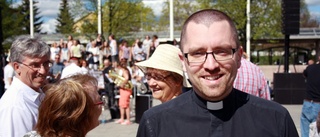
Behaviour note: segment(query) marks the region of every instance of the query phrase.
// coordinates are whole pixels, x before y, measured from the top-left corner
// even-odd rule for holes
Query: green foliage
[[[174,29],[177,30],[181,30],[181,26],[182,27],[184,22],[188,17],[190,15],[196,11],[197,9],[195,4],[197,3],[193,2],[189,1],[191,0],[174,0],[173,3],[174,25]],[[169,0],[165,1],[161,16],[159,22],[159,27],[156,29],[159,31],[170,31],[168,30],[169,26],[169,19],[170,21],[169,14]]]
[[[195,1],[199,4],[195,7],[197,7],[197,9],[209,9],[213,7],[215,3],[216,2],[214,2],[211,0],[197,0]]]
[[[212,8],[220,10],[224,12],[230,16],[234,21],[239,33],[240,40],[245,42],[246,34],[246,25],[247,21],[246,8],[247,5],[246,0],[214,0],[216,1],[208,0],[197,0],[192,2],[189,0],[182,0],[178,1],[174,1],[174,17],[175,29],[180,31],[183,22],[187,17],[197,10],[202,9],[207,9]],[[251,34],[253,39],[265,38],[276,37],[282,36],[281,31],[281,22],[278,20],[281,20],[281,8],[279,0],[260,0],[258,1],[252,1],[251,4]],[[168,28],[169,22],[168,23],[169,17],[169,1],[167,0],[163,9],[159,24],[159,30],[162,30]]]
[[[2,25],[3,39],[5,40],[12,37],[19,35],[28,34],[30,33],[30,19],[29,4],[29,0],[23,0],[21,5],[17,5],[19,6],[15,8],[10,7],[10,5],[15,1],[0,0],[0,5],[2,9]],[[41,18],[39,15],[39,10],[35,4],[39,3],[34,1],[34,31],[38,33],[40,32],[42,23]]]
[[[58,23],[56,27],[56,31],[57,33],[68,34],[73,33],[74,31],[73,27],[74,23],[73,18],[69,10],[68,1],[66,0],[62,0],[61,6],[59,10],[58,18],[57,19]]]
[[[260,0],[258,1],[252,1],[251,5],[251,29],[251,34],[253,39],[272,38],[282,37],[281,28],[281,1],[275,0]]]
[[[97,29],[98,25],[97,27],[98,22],[97,24],[97,19],[93,20],[85,19],[84,18],[83,23],[81,27],[81,32],[83,33],[90,34],[94,34],[98,32],[98,27]],[[94,13],[95,15],[97,14],[95,13]]]
[[[151,28],[154,24],[155,17],[153,13],[151,8],[147,7],[145,7],[141,1],[137,1],[117,0],[110,0],[105,3],[105,4],[102,9],[103,19],[102,18],[103,26],[103,31],[107,33],[107,34],[122,35],[128,34],[130,32],[139,32],[140,30],[141,29],[146,30]]]
[[[235,23],[236,27],[237,27],[240,39],[240,40],[244,40],[246,36],[246,0],[217,0],[217,3],[212,7],[215,9],[217,9],[224,12],[232,18]]]
[[[9,3],[8,4],[6,0],[0,0],[0,4],[2,11],[1,9],[2,17],[2,24],[3,40],[4,40],[12,36],[16,35],[18,34],[16,34],[19,27],[19,26],[16,22],[18,19],[19,21],[18,17],[19,13],[18,10],[8,7],[10,6]]]

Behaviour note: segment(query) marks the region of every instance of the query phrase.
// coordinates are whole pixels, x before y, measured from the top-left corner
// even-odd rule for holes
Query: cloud
[[[37,4],[37,6],[39,9],[40,13],[39,15],[43,17],[50,18],[56,18],[58,14],[60,6],[61,1],[59,0],[39,0]]]
[[[41,16],[43,21],[43,23],[41,26],[42,29],[41,30],[42,33],[49,33],[49,34],[57,32],[55,31],[56,27],[57,21],[56,19],[59,12],[59,11],[61,0],[39,0],[37,4],[36,5],[39,9],[39,16]]]
[[[50,33],[55,33],[56,26],[57,24],[57,20],[55,19],[50,19],[46,22],[44,22],[41,26],[42,29],[41,30],[42,33],[46,32],[47,33],[52,34]]]
[[[318,0],[305,0],[306,4],[309,5],[316,6],[320,6],[320,1]]]

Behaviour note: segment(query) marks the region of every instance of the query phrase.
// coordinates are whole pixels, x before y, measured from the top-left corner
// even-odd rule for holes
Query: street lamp
[[[101,25],[102,27],[101,22],[101,0],[97,0],[98,4],[98,34],[101,34],[102,32],[102,28]]]
[[[246,44],[247,60],[251,61],[250,60],[251,57],[250,44],[251,30],[250,26],[251,28],[250,21],[250,0],[247,0],[247,9],[246,7],[247,17],[246,32],[246,42],[247,40]]]
[[[30,7],[29,5],[30,9],[30,37],[33,38],[34,38],[34,28],[33,23],[34,25],[34,20],[33,16],[34,18],[33,9],[33,0],[29,0]]]
[[[170,40],[171,40],[175,39],[173,38],[174,36],[173,37],[174,33],[174,24],[173,9],[173,0],[170,0]]]

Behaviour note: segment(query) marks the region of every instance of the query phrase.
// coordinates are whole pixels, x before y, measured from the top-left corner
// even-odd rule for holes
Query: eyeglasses
[[[105,104],[101,101],[94,104],[95,105],[100,105]]]
[[[171,74],[169,74],[165,76],[160,75],[158,74],[150,73],[146,73],[146,75],[145,75],[147,80],[150,80],[151,78],[157,81],[163,81]]]
[[[196,64],[201,64],[205,62],[207,58],[208,54],[212,54],[214,59],[217,61],[223,61],[227,60],[232,59],[234,54],[238,49],[219,49],[212,52],[198,52],[184,53],[184,57],[186,58],[189,63]]]
[[[23,65],[34,71],[40,71],[41,67],[41,66],[46,70],[48,70],[50,67],[51,62],[50,61],[46,61],[48,62],[45,62],[41,64],[37,64],[37,63],[29,65],[25,64],[21,62],[16,62]]]

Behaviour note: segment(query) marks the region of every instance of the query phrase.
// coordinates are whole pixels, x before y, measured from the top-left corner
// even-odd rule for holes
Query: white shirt
[[[44,93],[40,93],[35,91],[14,76],[12,84],[9,89],[5,92],[0,101],[0,137],[22,137],[26,132],[32,131],[37,122],[38,112],[38,108],[44,96]]]
[[[149,49],[150,45],[152,44],[152,40],[151,39],[147,40],[149,39],[145,39],[143,42],[143,46],[145,49]]]
[[[51,47],[50,50],[51,54],[51,58],[50,56],[51,60],[55,60],[55,57],[58,53],[59,55],[60,49],[59,47]]]
[[[111,52],[112,57],[113,56],[118,55],[118,53],[117,44],[115,40],[111,40],[110,44]]]
[[[309,127],[309,137],[320,137],[320,134],[318,132],[316,121],[314,122],[312,122]]]
[[[81,68],[77,65],[73,63],[71,63],[62,70],[61,79],[74,75],[79,73],[83,74],[83,72]]]
[[[88,50],[89,53],[90,51],[93,55],[93,58],[94,62],[97,62],[99,58],[99,51],[100,53],[99,47],[90,47]]]
[[[4,68],[4,77],[5,89],[8,89],[10,86],[10,84],[8,80],[10,77],[12,80],[15,74],[14,68],[13,68],[11,64],[7,64]]]

